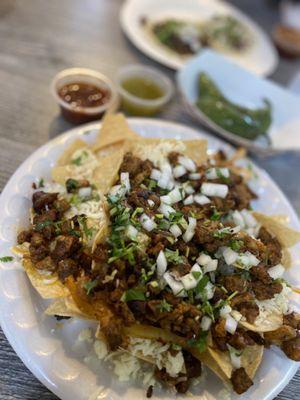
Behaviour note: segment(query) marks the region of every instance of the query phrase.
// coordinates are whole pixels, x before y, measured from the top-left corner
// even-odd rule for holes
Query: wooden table
[[[2,188],[10,176],[24,159],[39,146],[67,129],[72,127],[60,117],[57,107],[49,93],[49,85],[52,78],[59,70],[73,66],[84,66],[100,70],[113,78],[118,68],[124,64],[137,62],[159,67],[155,62],[150,60],[133,47],[121,32],[118,19],[121,0],[53,0],[49,1],[35,0],[0,0],[0,77],[1,85],[0,108],[1,121],[0,128],[0,184]],[[37,381],[18,358],[0,330],[0,400],[52,400],[57,398]],[[287,195],[296,209],[300,214],[300,187],[299,183],[300,155],[292,154],[254,160],[268,171]],[[234,2],[251,15],[269,32],[277,17],[276,9],[268,6],[270,2],[258,0],[235,0]],[[285,85],[300,66],[300,62],[282,60],[272,79]],[[179,104],[175,99],[161,117],[193,125],[188,116],[183,113]],[[300,398],[300,374],[298,374],[277,399],[294,399]],[[175,75],[169,70],[160,66],[171,78]]]

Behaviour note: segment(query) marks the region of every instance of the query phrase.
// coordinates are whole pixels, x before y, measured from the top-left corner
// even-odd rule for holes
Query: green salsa
[[[233,103],[227,99],[207,74],[203,73],[200,73],[199,80],[199,97],[196,104],[201,111],[215,123],[226,130],[244,138],[251,140],[255,139],[260,135],[266,135],[272,121],[271,113],[272,111],[270,100],[264,99],[264,105],[262,108],[254,109],[249,109]]]
[[[150,100],[154,100],[162,97],[164,93],[161,87],[153,81],[153,80],[141,77],[132,77],[128,78],[122,82],[122,87],[129,93],[141,99]]]

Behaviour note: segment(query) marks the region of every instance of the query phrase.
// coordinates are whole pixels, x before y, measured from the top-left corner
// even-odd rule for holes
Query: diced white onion
[[[201,274],[198,279],[200,279],[202,274],[202,270],[200,266],[196,263],[192,266],[191,271],[192,272],[200,272]]]
[[[211,183],[203,183],[201,187],[201,193],[207,196],[211,196],[224,198],[227,196],[228,192],[228,186],[223,184]]]
[[[109,194],[115,196],[124,196],[126,192],[126,188],[124,186],[120,185],[116,185],[114,186],[110,189]]]
[[[206,265],[212,260],[210,256],[204,253],[201,253],[197,259],[196,261],[202,266],[205,266]]]
[[[225,328],[226,331],[232,334],[234,334],[237,328],[238,323],[231,315],[227,315],[226,317]]]
[[[159,206],[158,211],[161,213],[167,218],[169,218],[169,216],[171,213],[175,213],[176,212],[174,208],[173,208],[169,205],[163,203]]]
[[[150,176],[151,179],[158,181],[160,179],[161,175],[161,171],[157,169],[152,169]]]
[[[207,316],[203,316],[201,320],[200,326],[203,331],[208,331],[210,328],[212,323],[212,319],[211,318]]]
[[[158,276],[164,276],[162,275],[166,272],[167,266],[167,260],[163,251],[161,250],[159,253],[156,261],[157,265],[157,272]]]
[[[168,190],[172,190],[173,189],[175,185],[174,181],[170,179],[168,183],[167,188]]]
[[[165,204],[171,205],[172,203],[172,201],[169,195],[164,195],[160,197],[160,201]]]
[[[179,156],[178,158],[178,162],[185,167],[188,171],[193,172],[197,171],[196,170],[196,163],[195,165],[194,161],[187,157],[183,156]]]
[[[194,289],[197,285],[197,281],[193,275],[192,273],[188,273],[180,278],[181,281],[185,289],[185,290],[189,290]]]
[[[153,200],[149,199],[147,201],[150,207],[152,207],[156,204],[155,203]]]
[[[199,173],[190,173],[189,175],[189,179],[192,180],[199,180],[201,178],[201,174]]]
[[[183,236],[183,240],[186,242],[189,242],[193,237],[195,233],[195,229],[197,221],[195,218],[191,217],[189,217],[188,220],[189,221],[188,226],[186,230],[186,231]]]
[[[215,289],[215,287],[210,281],[206,284],[205,288],[206,296],[206,298],[209,300],[213,298]]]
[[[186,168],[182,165],[178,165],[174,167],[173,172],[173,176],[176,178],[178,178],[186,174],[187,172]]]
[[[137,237],[138,231],[133,225],[128,225],[126,229],[126,236],[130,238],[131,239],[135,239]]]
[[[91,196],[92,192],[92,188],[90,187],[83,187],[78,190],[78,193],[79,197],[83,198],[87,198]]]
[[[257,266],[260,262],[260,260],[258,258],[248,251],[247,251],[243,254],[248,257],[249,262],[251,266]]]
[[[244,209],[241,212],[241,214],[244,220],[246,226],[250,228],[254,228],[257,224],[257,220],[255,218],[248,210]]]
[[[166,204],[173,204],[177,203],[183,199],[183,189],[181,190],[177,187],[176,187],[171,191],[169,192],[167,196],[170,198],[171,202]],[[166,196],[161,196],[164,197]]]
[[[157,224],[146,214],[142,214],[140,218],[140,222],[143,228],[149,232],[156,228]]]
[[[229,178],[229,172],[228,168],[209,168],[205,173],[206,178],[210,180],[212,180],[220,178],[220,177]]]
[[[204,205],[210,203],[211,201],[207,196],[198,194],[196,195],[194,195],[194,200],[197,204],[202,205]]]
[[[176,239],[177,238],[182,235],[182,232],[180,228],[177,224],[175,224],[171,226],[169,230],[173,235]]]
[[[281,278],[284,273],[285,269],[281,264],[277,264],[277,265],[270,268],[267,271],[271,278],[276,279]]]
[[[234,223],[238,226],[242,227],[242,229],[245,225],[243,217],[239,211],[237,210],[235,210],[232,214],[232,218]]]
[[[227,304],[223,306],[220,310],[220,315],[222,318],[226,318],[228,314],[229,315],[231,313],[232,309],[230,305]]]
[[[233,346],[227,345],[229,350],[230,357],[231,363],[234,369],[238,369],[241,368],[241,356],[237,354],[237,350],[232,347]]]
[[[234,263],[238,258],[238,253],[234,251],[230,248],[229,247],[225,247],[223,251],[223,256],[225,261],[227,265],[230,265]]]
[[[180,295],[185,290],[181,281],[178,281],[173,278],[168,271],[164,273],[163,277],[166,282],[170,287],[172,290],[174,295]]]
[[[188,205],[193,204],[194,200],[194,196],[193,195],[189,195],[186,199],[184,199],[183,203],[184,205]]]
[[[163,189],[167,189],[168,188],[169,180],[170,180],[169,176],[162,174],[157,183],[158,186]]]
[[[242,318],[243,316],[240,312],[236,310],[232,310],[231,312],[231,316],[237,321],[239,322]]]
[[[188,195],[195,193],[195,190],[191,184],[183,184],[184,192],[185,190],[186,194],[190,194]]]
[[[127,193],[128,191],[129,193],[131,186],[130,187],[129,173],[127,172],[122,172],[120,175],[120,180],[123,186],[125,187]]]
[[[212,272],[216,270],[218,266],[218,260],[217,260],[213,259],[215,260],[210,260],[209,263],[206,264],[203,268],[203,272],[205,273]]]

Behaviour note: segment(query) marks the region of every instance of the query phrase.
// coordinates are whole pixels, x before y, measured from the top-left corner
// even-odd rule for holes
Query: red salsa
[[[78,82],[79,83],[74,82],[66,85],[59,89],[58,94],[62,100],[70,104],[73,108],[97,107],[101,106],[109,101],[110,97],[110,90],[91,84],[84,83]]]

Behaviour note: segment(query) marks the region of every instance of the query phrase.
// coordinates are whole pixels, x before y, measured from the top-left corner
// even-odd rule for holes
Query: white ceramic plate
[[[244,69],[217,53],[211,50],[206,50],[194,57],[188,62],[184,66],[177,74],[177,83],[183,98],[184,104],[189,114],[199,122],[206,125],[228,140],[240,146],[246,147],[251,150],[269,153],[274,151],[291,150],[300,150],[300,118],[299,114],[300,106],[300,98],[294,94],[269,80],[261,78]],[[249,108],[258,108],[263,105],[262,101],[264,98],[269,99],[272,105],[272,122],[268,132],[271,143],[269,145],[262,136],[252,141],[226,131],[207,118],[195,105],[199,95],[198,82],[200,72],[204,72],[209,75],[227,98],[236,103]]]
[[[177,69],[183,66],[187,59],[181,57],[162,45],[155,39],[151,33],[147,32],[141,23],[141,19],[145,17],[150,21],[160,21],[170,17],[194,21],[207,19],[216,14],[231,15],[238,19],[247,26],[253,38],[253,46],[247,51],[240,54],[229,54],[226,56],[240,65],[259,75],[264,76],[270,75],[275,69],[278,63],[278,56],[276,50],[268,37],[256,23],[233,6],[225,2],[216,0],[127,0],[122,7],[120,15],[120,22],[125,33],[136,47],[150,57],[163,64],[173,69]]]
[[[113,373],[91,358],[88,365],[83,362],[83,358],[89,354],[85,345],[76,343],[77,334],[89,323],[72,319],[58,324],[54,318],[43,315],[47,303],[41,299],[31,286],[18,261],[13,262],[0,265],[0,320],[2,329],[16,352],[24,363],[41,382],[63,400],[137,400],[144,398],[145,390],[132,383],[120,383],[113,377]],[[42,177],[49,178],[51,168],[60,154],[72,141],[79,137],[91,143],[99,130],[100,123],[93,123],[72,130],[47,143],[31,155],[18,169],[9,181],[2,193],[0,200],[0,241],[1,255],[11,255],[10,248],[15,243],[17,227],[26,226],[32,191],[31,184]],[[278,352],[267,350],[253,386],[241,399],[254,400],[271,400],[287,384],[297,370],[297,364],[285,358]],[[140,119],[129,119],[130,127],[144,136],[173,137],[180,139],[190,139],[200,137],[208,138],[210,151],[222,148],[226,152],[232,152],[232,148],[223,142],[206,134],[178,124],[156,120]],[[300,225],[294,211],[286,198],[269,176],[263,170],[253,167],[258,176],[259,184],[258,194],[262,197],[256,202],[256,208],[267,213],[284,214],[288,216],[292,225],[300,230]],[[193,391],[197,400],[213,400],[218,398],[217,394],[223,386],[218,378],[209,373],[204,386],[197,387]],[[296,271],[299,266],[299,248],[293,251],[293,266],[286,277],[296,285],[300,286],[300,278]],[[174,400],[174,395],[163,391],[155,394],[154,399]]]

